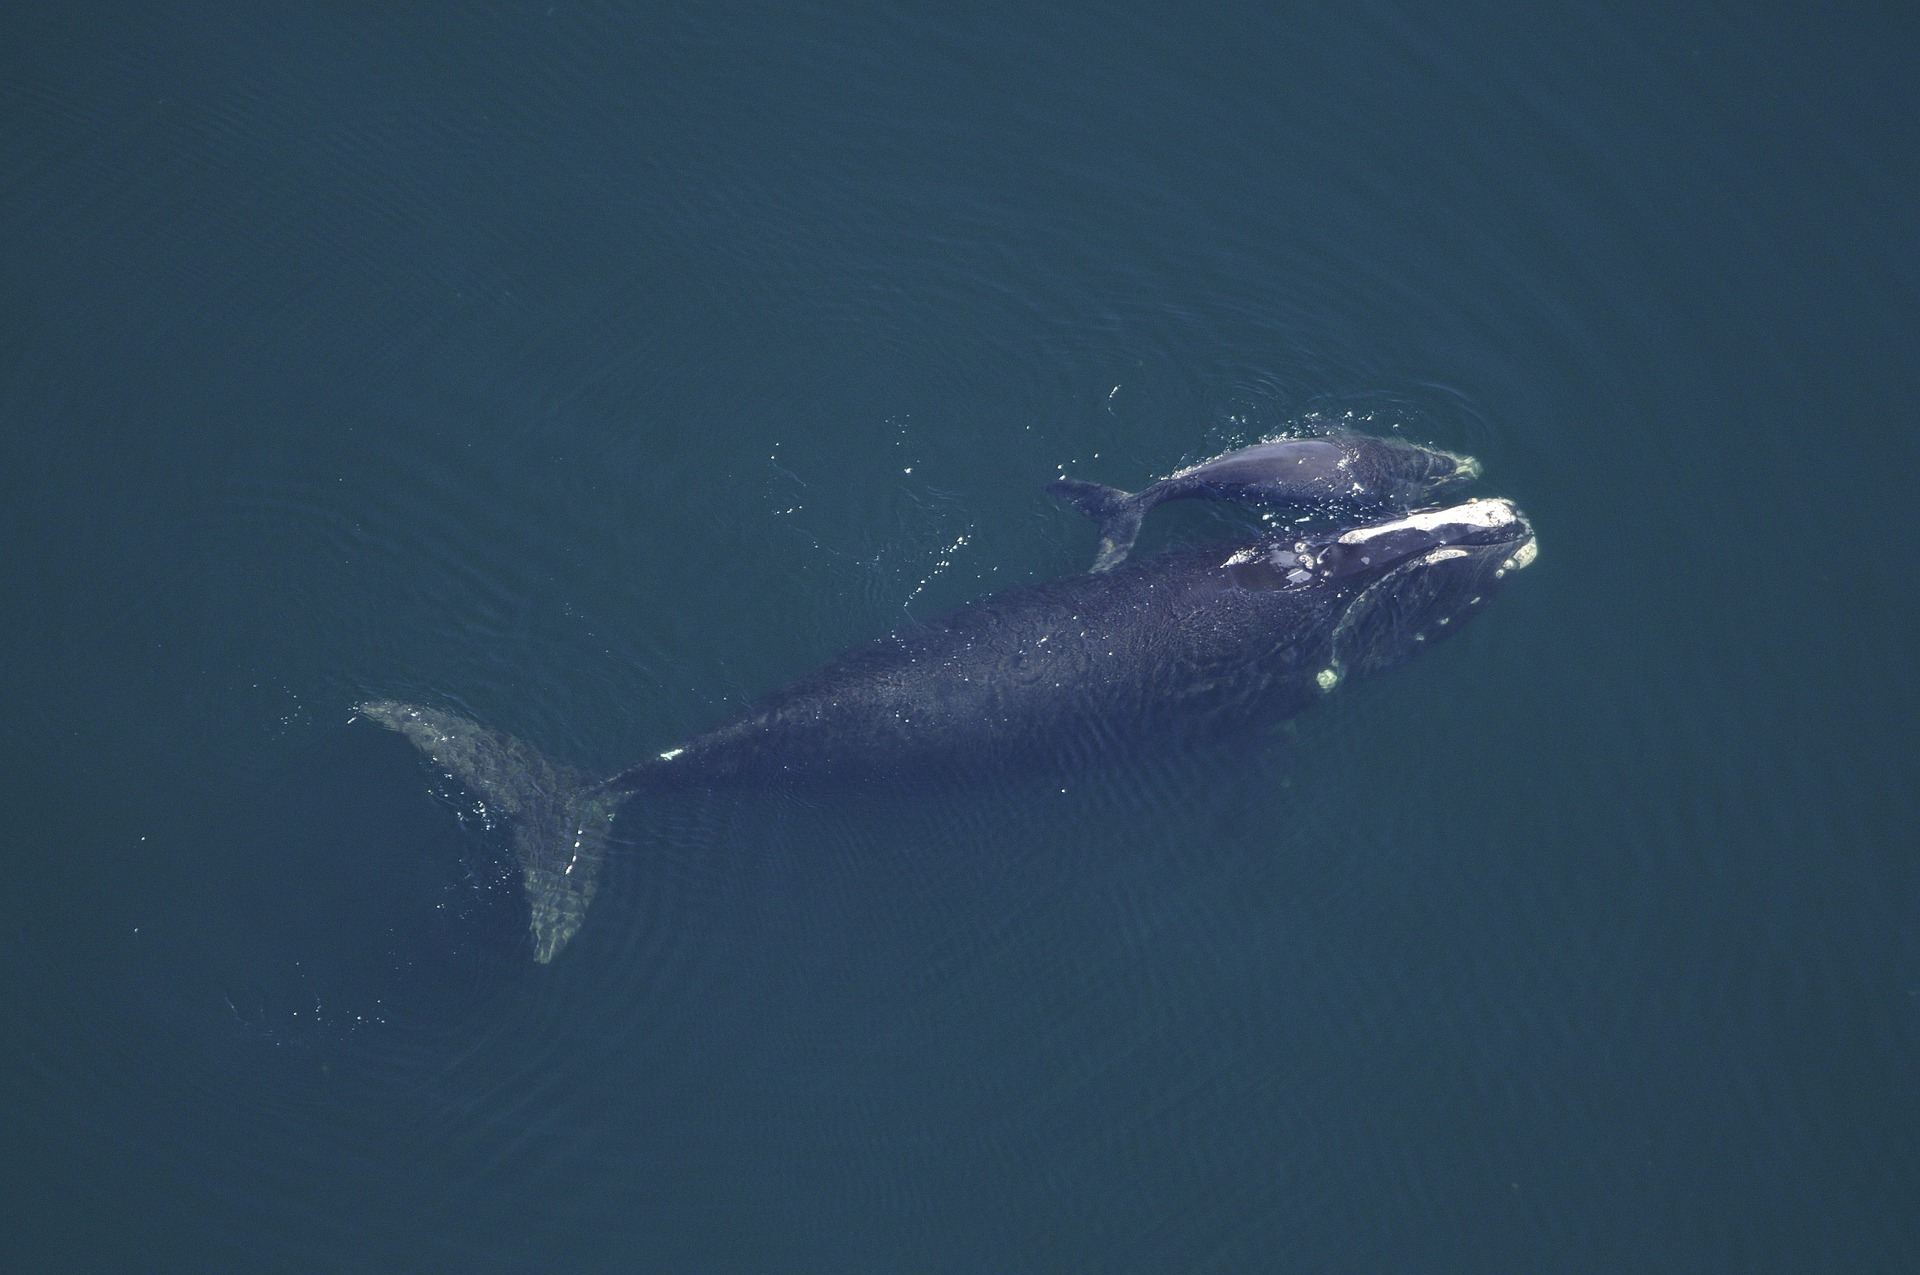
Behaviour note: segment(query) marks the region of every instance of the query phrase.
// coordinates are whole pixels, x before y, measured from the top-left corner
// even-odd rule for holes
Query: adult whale
[[[1478,611],[1537,552],[1531,526],[1510,501],[1484,499],[1355,527],[1251,544],[1213,543],[1172,550],[1109,573],[1068,576],[999,592],[849,651],[715,727],[608,778],[594,780],[506,735],[442,710],[391,701],[362,703],[358,711],[406,736],[509,827],[530,907],[535,960],[550,962],[579,929],[593,894],[614,815],[629,798],[678,790],[881,782],[1009,769],[1046,770],[1081,766],[1121,750],[1174,747],[1293,716],[1350,676],[1392,667]]]
[[[1167,500],[1202,498],[1259,506],[1288,507],[1339,516],[1372,515],[1384,510],[1406,510],[1480,476],[1478,460],[1396,439],[1343,431],[1312,437],[1264,442],[1217,456],[1169,475],[1134,493],[1086,480],[1064,477],[1049,482],[1047,490],[1086,514],[1099,525],[1100,542],[1091,572],[1105,572],[1126,560],[1148,511]]]

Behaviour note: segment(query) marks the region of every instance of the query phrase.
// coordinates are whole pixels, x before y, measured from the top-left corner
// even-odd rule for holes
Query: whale
[[[1476,459],[1400,440],[1349,431],[1311,437],[1270,441],[1228,452],[1168,475],[1135,493],[1071,476],[1054,479],[1046,489],[1093,519],[1099,526],[1099,544],[1091,572],[1109,571],[1127,559],[1148,510],[1169,500],[1200,498],[1264,507],[1287,507],[1339,517],[1389,510],[1406,510],[1478,478],[1482,468]]]
[[[1305,711],[1348,681],[1398,665],[1479,613],[1538,552],[1532,525],[1512,501],[1489,498],[1310,532],[1188,544],[1100,573],[1077,573],[1005,589],[854,647],[714,726],[611,775],[593,776],[490,726],[430,705],[375,699],[356,705],[359,714],[404,736],[483,808],[485,824],[507,828],[529,908],[533,959],[550,963],[578,933],[594,895],[615,819],[676,792],[838,788],[1075,771],[1134,755],[1207,746]]]

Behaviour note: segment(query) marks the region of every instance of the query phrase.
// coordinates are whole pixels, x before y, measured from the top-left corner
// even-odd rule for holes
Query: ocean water
[[[0,20],[0,672],[5,684],[2,1239],[9,1269],[912,1271],[1887,1271],[1920,1268],[1920,828],[1916,828],[1913,523],[1920,332],[1920,137],[1913,24],[1884,13],[1765,15],[1671,6],[979,6],[938,15],[896,6],[255,6],[169,3],[15,8]],[[1539,529],[1541,559],[1457,639],[1261,738],[1039,790],[690,799],[628,812],[586,929],[552,966],[529,962],[518,888],[498,835],[354,703],[391,695],[470,713],[588,771],[610,771],[681,739],[850,644],[1004,586],[1084,568],[1092,527],[1041,491],[1061,471],[1130,487],[1227,448],[1333,421],[1472,453]],[[1246,527],[1244,512],[1185,506],[1154,513],[1141,551]]]

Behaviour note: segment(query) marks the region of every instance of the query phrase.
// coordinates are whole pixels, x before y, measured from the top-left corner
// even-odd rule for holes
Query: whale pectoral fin
[[[550,962],[578,931],[594,894],[614,816],[628,794],[612,791],[547,758],[520,740],[449,712],[395,701],[376,701],[357,706],[357,711],[410,739],[435,766],[458,782],[508,829],[529,905],[535,960]]]

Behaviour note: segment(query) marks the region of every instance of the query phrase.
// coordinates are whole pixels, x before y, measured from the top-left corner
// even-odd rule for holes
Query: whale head
[[[1328,536],[1309,550],[1315,586],[1337,589],[1343,599],[1332,638],[1331,681],[1348,673],[1369,674],[1402,662],[1427,645],[1445,638],[1488,604],[1511,576],[1533,562],[1538,551],[1532,526],[1516,506],[1504,499],[1479,499],[1348,529]]]
[[[1334,437],[1344,454],[1343,469],[1357,485],[1377,494],[1382,502],[1406,508],[1440,498],[1476,480],[1482,473],[1481,463],[1473,457],[1418,444],[1398,438],[1351,434]]]

